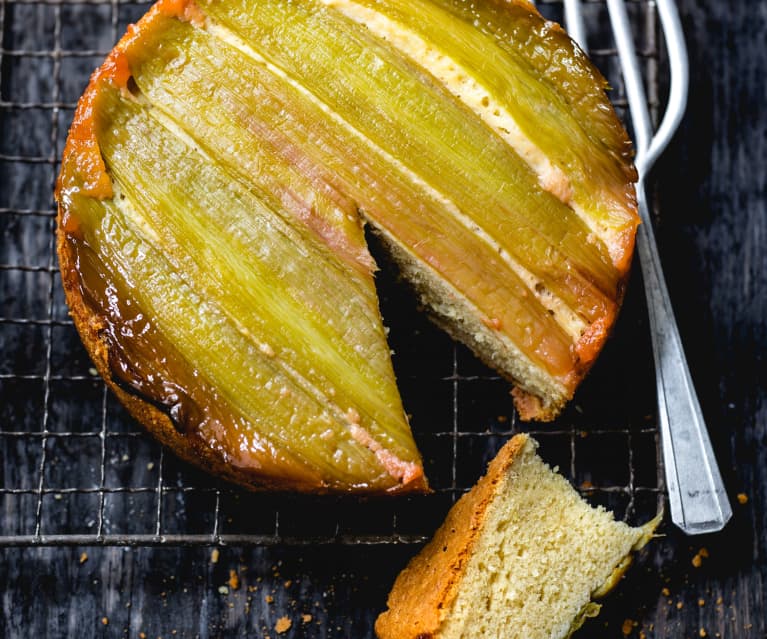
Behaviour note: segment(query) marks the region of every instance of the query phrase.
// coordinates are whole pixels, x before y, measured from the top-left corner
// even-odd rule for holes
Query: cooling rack
[[[54,247],[55,212],[52,191],[64,140],[77,100],[90,75],[126,27],[144,13],[150,4],[124,0],[0,0],[0,321],[0,545],[61,545],[360,544],[421,543],[430,536],[456,498],[472,485],[507,438],[520,430],[532,433],[541,444],[541,455],[570,479],[590,501],[613,509],[619,517],[635,523],[651,518],[665,503],[654,409],[654,379],[640,275],[632,276],[622,316],[599,362],[564,415],[550,425],[521,424],[514,413],[507,385],[423,318],[412,295],[398,282],[385,257],[372,247],[382,268],[378,282],[401,390],[434,492],[429,496],[389,499],[314,498],[249,493],[197,472],[160,447],[127,415],[97,376],[67,314]],[[611,96],[620,115],[625,116],[626,102],[604,2],[591,0],[583,5],[592,58],[613,85]],[[657,109],[663,65],[652,1],[628,2],[651,107]],[[538,5],[547,18],[562,21],[562,3],[552,0]]]

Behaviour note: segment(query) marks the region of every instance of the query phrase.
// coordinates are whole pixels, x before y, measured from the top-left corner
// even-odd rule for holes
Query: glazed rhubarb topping
[[[478,317],[485,328],[567,397],[602,343],[616,311],[636,223],[625,134],[615,120],[593,69],[566,37],[526,5],[483,3],[477,8],[455,0],[313,0],[298,2],[279,0],[162,0],[123,40],[93,79],[77,111],[58,187],[64,250],[72,259],[71,279],[91,313],[99,319],[114,383],[165,412],[177,428],[230,463],[298,489],[394,491],[425,486],[419,458],[397,393],[362,225],[367,221],[394,252],[441,282],[446,295]]]

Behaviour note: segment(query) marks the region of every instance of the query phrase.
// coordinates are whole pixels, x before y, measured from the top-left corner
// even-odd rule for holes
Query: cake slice
[[[365,243],[363,223],[378,233],[437,321],[515,384],[515,400],[523,418],[552,419],[572,395],[605,340],[621,299],[637,226],[629,143],[605,96],[603,80],[557,25],[546,22],[527,2],[491,2],[469,6],[458,0],[257,0],[160,0],[117,44],[80,99],[64,153],[58,184],[58,247],[64,287],[76,325],[101,374],[135,416],[184,457],[248,486],[308,491],[398,492],[428,488],[396,386],[373,282],[375,266]]]
[[[630,564],[632,551],[640,548],[651,538],[659,517],[638,529],[614,520],[611,513],[587,504],[563,477],[552,471],[536,454],[537,443],[525,434],[513,437],[491,462],[486,475],[454,505],[433,538],[399,575],[388,598],[388,609],[378,617],[375,628],[380,639],[566,639],[589,617],[597,615],[601,606],[591,601],[612,589]]]

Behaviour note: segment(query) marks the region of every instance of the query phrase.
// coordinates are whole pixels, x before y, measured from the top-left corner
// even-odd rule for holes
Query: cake
[[[364,224],[377,234],[437,322],[513,383],[516,405],[523,418],[552,419],[569,400],[606,339],[621,300],[637,225],[629,142],[606,97],[604,80],[558,26],[546,21],[526,2],[327,0],[160,0],[121,40],[93,76],[78,105],[66,145],[57,186],[59,255],[64,290],[77,328],[101,375],[137,419],[181,456],[247,486],[315,492],[394,493],[429,489],[398,392],[375,290],[375,265],[365,242]]]
[[[651,537],[659,518],[637,529],[615,520],[611,513],[586,503],[563,477],[551,470],[536,454],[537,443],[527,435],[516,435],[501,449],[480,481],[454,505],[432,539],[398,576],[388,599],[388,609],[378,617],[375,627],[379,639],[489,639],[501,637],[509,639],[566,639],[588,618],[597,615],[601,606],[593,601],[613,589],[631,562],[631,552],[642,547]]]

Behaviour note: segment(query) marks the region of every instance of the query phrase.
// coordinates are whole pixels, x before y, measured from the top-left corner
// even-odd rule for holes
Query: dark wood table
[[[767,533],[767,213],[767,1],[731,2],[680,1],[690,53],[692,83],[689,110],[678,136],[655,171],[662,218],[657,233],[670,288],[691,365],[734,509],[733,519],[722,534],[694,538],[685,537],[668,524],[606,603],[602,616],[588,623],[578,637],[607,637],[764,639],[767,635]],[[0,635],[8,637],[177,637],[259,636],[372,638],[374,617],[382,610],[391,581],[418,547],[412,545],[312,546],[145,548],[81,547],[0,548]],[[281,617],[290,620],[290,629],[278,635],[275,629]]]

